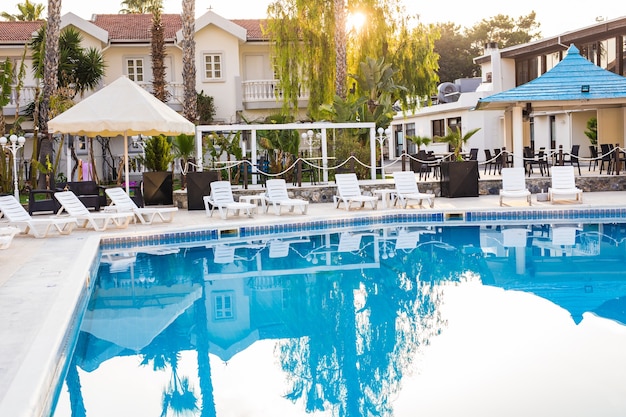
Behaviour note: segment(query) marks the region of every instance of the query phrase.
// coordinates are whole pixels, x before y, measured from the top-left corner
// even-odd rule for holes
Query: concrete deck
[[[30,236],[16,236],[10,248],[0,251],[0,321],[0,416],[22,417],[41,416],[50,395],[49,389],[58,371],[58,359],[68,342],[64,338],[64,331],[73,319],[76,305],[84,294],[90,278],[90,268],[102,237],[145,235],[168,232],[226,227],[232,228],[244,225],[279,224],[294,221],[309,221],[364,215],[373,211],[369,208],[347,211],[326,203],[310,204],[308,214],[303,216],[297,212],[277,216],[270,210],[267,214],[259,213],[252,218],[241,216],[222,220],[217,212],[210,218],[202,211],[179,210],[172,223],[156,223],[152,225],[131,224],[127,229],[100,232],[76,230],[70,235],[36,239]],[[434,210],[500,209],[497,195],[486,195],[481,197],[452,199],[436,198]],[[626,191],[585,192],[583,204],[566,204],[572,207],[624,207],[626,203]],[[552,204],[548,202],[537,202],[534,195],[532,209],[541,210],[564,208],[563,204]],[[509,202],[503,209],[528,207],[522,199]],[[426,210],[430,209],[410,208],[406,210]],[[398,209],[386,209],[390,212]]]

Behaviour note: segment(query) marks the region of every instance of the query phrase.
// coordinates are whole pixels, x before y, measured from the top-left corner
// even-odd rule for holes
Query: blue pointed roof
[[[608,71],[592,63],[582,56],[574,44],[569,47],[566,57],[549,71],[529,82],[512,89],[479,99],[476,109],[504,109],[517,104],[533,103],[533,107],[546,107],[552,105],[563,107],[570,105],[591,104],[590,101],[595,101],[599,104],[626,104],[626,77]]]

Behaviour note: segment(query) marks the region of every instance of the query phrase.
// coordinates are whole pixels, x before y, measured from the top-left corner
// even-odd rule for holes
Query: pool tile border
[[[247,226],[236,226],[177,232],[138,236],[111,237],[103,239],[100,246],[102,250],[120,250],[141,247],[198,243],[223,239],[231,237],[246,238],[276,234],[297,233],[335,229],[412,223],[430,225],[436,224],[441,225],[491,224],[497,222],[575,221],[579,222],[602,221],[619,221],[626,220],[626,208],[617,207],[601,208],[590,208],[589,207],[543,210],[538,209],[446,211],[398,212],[355,217],[330,219],[312,219],[307,221],[278,224]]]

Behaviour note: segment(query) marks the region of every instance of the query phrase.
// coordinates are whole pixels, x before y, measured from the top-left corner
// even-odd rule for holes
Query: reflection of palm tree
[[[170,383],[164,391],[163,394],[162,410],[161,417],[166,417],[168,410],[172,410],[175,415],[184,415],[190,412],[197,410],[197,399],[187,377],[179,377],[173,367],[172,370],[172,377]]]
[[[208,322],[206,307],[206,288],[204,282],[202,284],[202,295],[200,299],[196,301],[195,308],[195,312],[196,316],[195,321],[196,325],[197,341],[196,345],[198,366],[198,375],[202,402],[201,417],[212,417],[216,416],[215,403],[211,374],[211,369],[209,357],[209,347]]]

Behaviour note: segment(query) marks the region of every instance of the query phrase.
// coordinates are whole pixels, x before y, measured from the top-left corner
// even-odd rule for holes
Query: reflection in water
[[[394,400],[402,394],[403,381],[418,370],[417,363],[434,340],[446,330],[447,320],[442,313],[445,287],[473,283],[532,293],[567,310],[576,324],[587,312],[622,323],[626,322],[626,274],[624,267],[623,225],[575,225],[484,227],[476,226],[436,227],[400,227],[250,240],[224,239],[201,246],[177,250],[104,254],[96,288],[82,323],[75,352],[69,365],[64,390],[57,409],[70,409],[73,416],[113,415],[112,411],[91,405],[87,399],[98,395],[98,387],[111,382],[98,374],[119,358],[137,358],[137,366],[153,373],[142,384],[146,389],[158,375],[167,375],[159,390],[160,403],[147,405],[139,389],[132,399],[144,409],[156,407],[161,415],[218,416],[226,401],[213,369],[216,363],[228,364],[245,351],[253,352],[255,343],[272,339],[285,385],[275,390],[276,399],[285,398],[300,408],[299,414],[346,416],[395,416]],[[196,353],[195,371],[180,365],[185,351]],[[251,415],[281,414],[278,410],[255,409],[255,404],[246,405]],[[234,396],[241,402],[251,401],[251,393],[241,392]],[[416,394],[413,410],[419,409],[420,401]],[[111,406],[123,399],[107,398]],[[596,273],[602,264],[602,276]],[[256,366],[247,370],[253,375]]]

